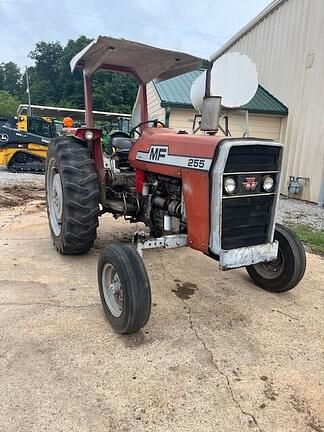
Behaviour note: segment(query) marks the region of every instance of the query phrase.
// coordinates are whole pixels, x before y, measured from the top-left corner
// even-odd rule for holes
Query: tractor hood
[[[134,76],[140,83],[146,83],[154,79],[164,80],[199,68],[203,60],[200,58],[174,51],[166,50],[123,39],[117,39],[109,37],[100,36],[90,43],[73,58],[70,63],[72,72],[78,67],[83,69],[86,76],[92,75],[96,70],[101,69],[112,71],[126,72]]]

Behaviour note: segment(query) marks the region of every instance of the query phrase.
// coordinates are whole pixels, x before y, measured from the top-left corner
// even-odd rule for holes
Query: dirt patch
[[[273,382],[271,381],[267,382],[266,381],[264,392],[265,397],[270,400],[273,401],[275,401],[276,400],[278,396],[278,392],[274,389]]]
[[[11,207],[15,207],[24,205],[29,202],[37,200],[41,203],[45,203],[45,195],[44,188],[39,186],[27,185],[14,185],[0,188],[0,208]]]

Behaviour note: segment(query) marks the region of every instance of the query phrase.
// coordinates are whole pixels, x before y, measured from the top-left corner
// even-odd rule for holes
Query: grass
[[[297,224],[290,221],[286,221],[286,225],[290,227],[298,236],[311,252],[322,255],[324,256],[324,230],[315,230],[312,226],[305,224]]]

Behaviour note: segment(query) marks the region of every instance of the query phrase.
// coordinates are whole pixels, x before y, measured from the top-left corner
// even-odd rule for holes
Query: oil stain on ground
[[[198,289],[196,285],[190,282],[180,282],[180,281],[176,283],[176,289],[172,289],[172,290],[176,295],[178,297],[183,300],[188,300],[195,292]]]

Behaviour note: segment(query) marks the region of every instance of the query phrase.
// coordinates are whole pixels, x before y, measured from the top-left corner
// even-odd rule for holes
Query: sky
[[[67,1],[51,0],[0,0],[0,63],[12,61],[23,67],[33,63],[28,54],[39,40],[58,41],[64,44],[70,39],[74,39],[83,34],[89,37],[102,35],[128,39],[164,48],[187,52],[207,59],[230,38],[271,2],[270,0],[163,0],[159,2],[148,0],[71,0]]]

